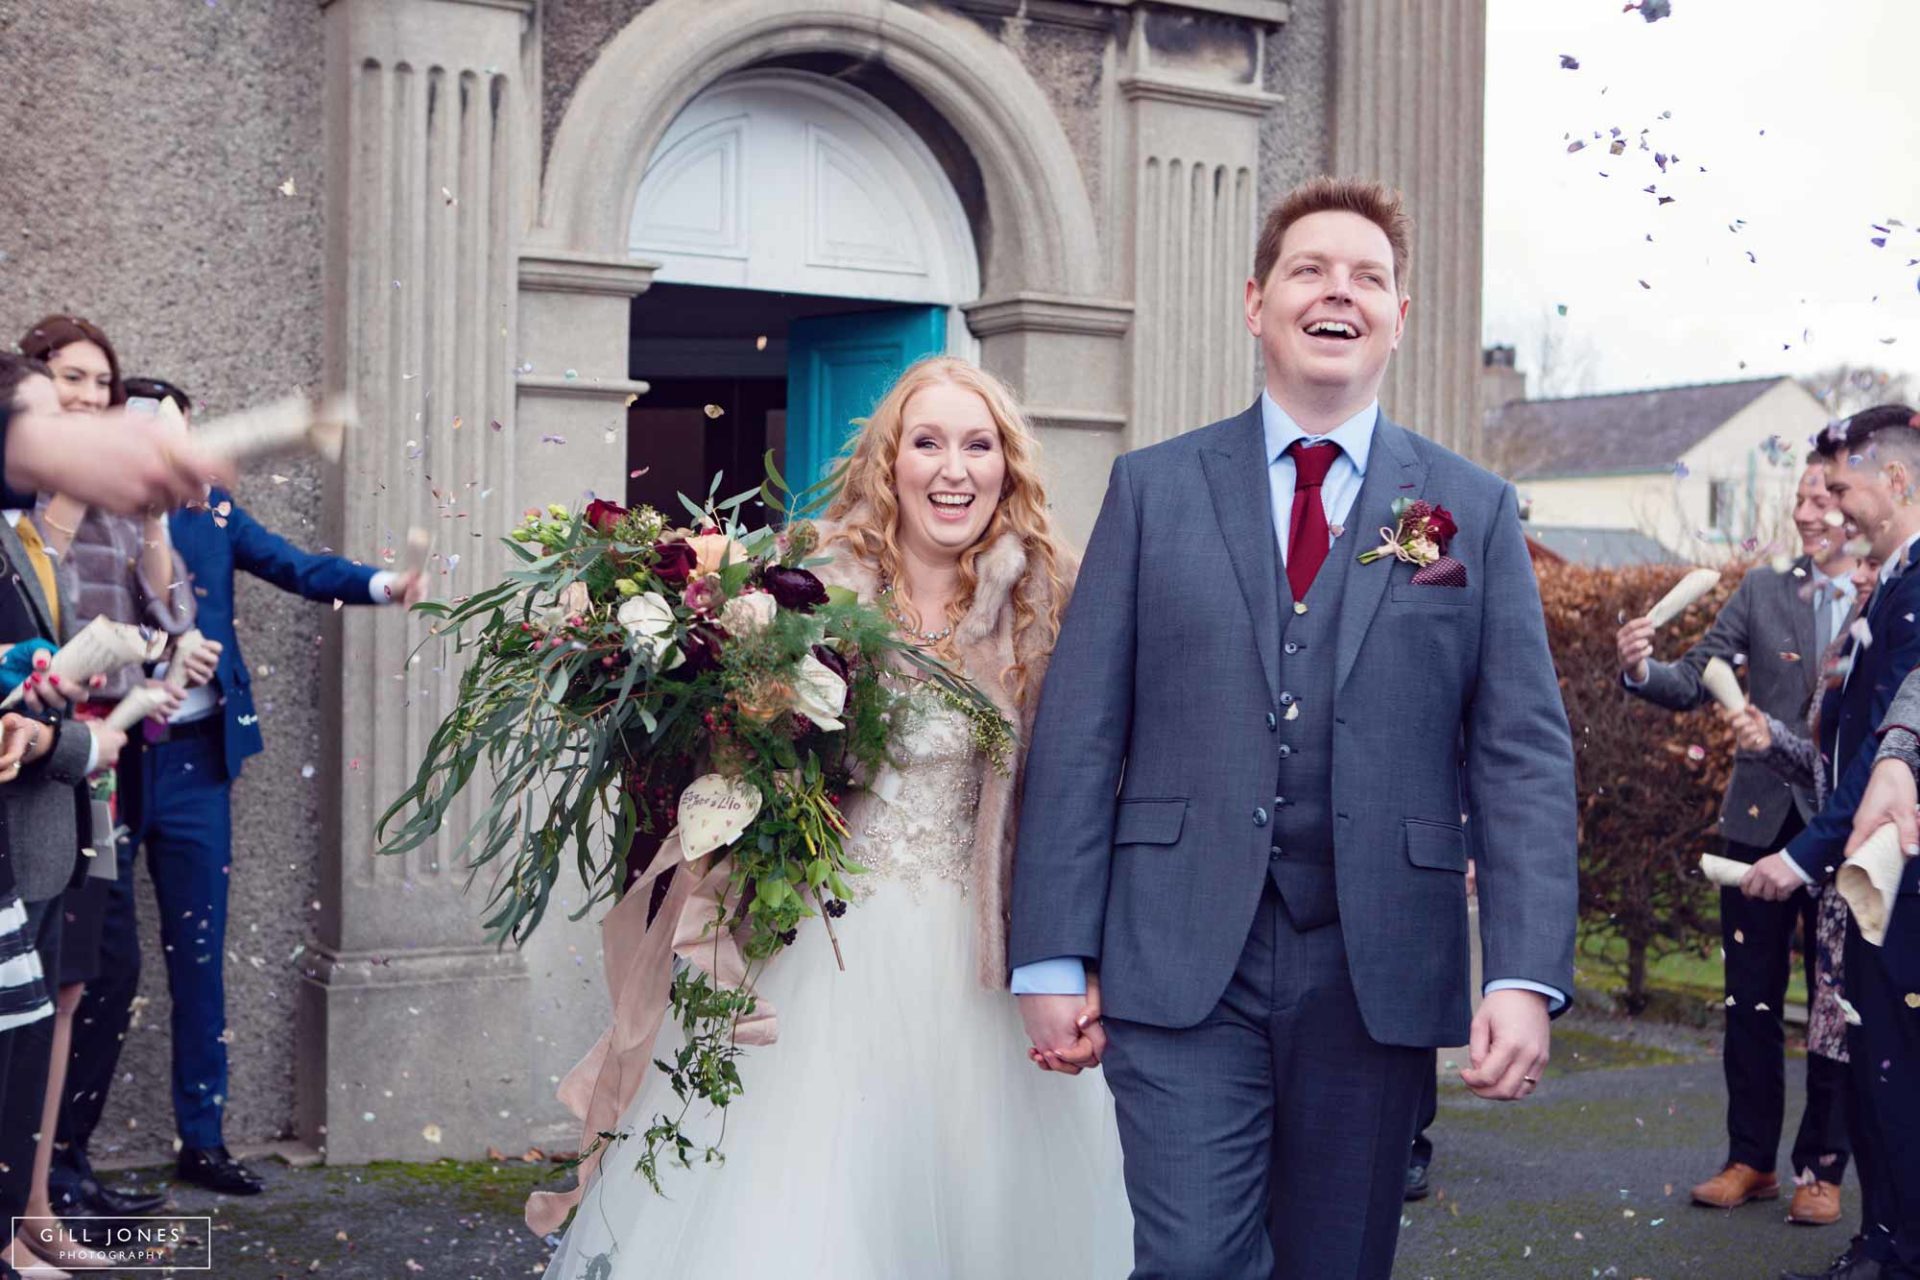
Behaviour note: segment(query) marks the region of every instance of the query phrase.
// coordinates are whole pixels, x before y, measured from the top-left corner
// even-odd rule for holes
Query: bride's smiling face
[[[912,394],[902,410],[902,432],[893,472],[900,543],[906,552],[930,560],[953,559],[979,540],[989,526],[1006,484],[1007,466],[999,430],[985,400],[975,392],[947,383],[934,383]]]

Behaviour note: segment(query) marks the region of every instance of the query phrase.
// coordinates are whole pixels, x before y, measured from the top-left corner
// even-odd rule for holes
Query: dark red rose
[[[716,668],[720,665],[722,634],[717,628],[702,624],[697,624],[688,630],[679,644],[686,660],[676,673],[691,676]]]
[[[808,570],[770,564],[763,572],[763,584],[781,608],[807,613],[828,601],[827,591],[818,578]]]
[[[697,563],[697,556],[693,547],[682,541],[656,543],[655,550],[657,558],[653,571],[664,582],[677,585],[686,582],[691,575]]]
[[[811,647],[811,654],[844,682],[850,683],[851,665],[845,657],[827,645],[819,644]]]
[[[1444,507],[1434,506],[1428,516],[1428,530],[1429,536],[1443,552],[1451,538],[1457,534],[1457,526],[1450,512]]]
[[[627,509],[619,504],[605,500],[596,499],[588,504],[584,513],[586,522],[597,531],[603,533],[610,533],[627,513]]]

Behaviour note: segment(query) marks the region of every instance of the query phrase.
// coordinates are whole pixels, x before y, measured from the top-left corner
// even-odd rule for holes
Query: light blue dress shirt
[[[1341,456],[1332,463],[1320,489],[1328,526],[1344,530],[1335,541],[1354,532],[1343,528],[1364,481],[1379,412],[1377,400],[1323,435],[1309,435],[1264,390],[1259,401],[1266,444],[1272,520],[1282,566],[1288,553],[1286,530],[1290,527],[1296,476],[1295,462],[1286,451],[1296,440],[1330,441],[1340,447]],[[1009,987],[1014,995],[1035,994],[1085,995],[1086,989],[1085,963],[1080,956],[1050,958],[1014,968]],[[1487,992],[1513,987],[1537,991],[1548,997],[1555,1010],[1567,1003],[1563,992],[1526,980],[1508,979],[1487,983]]]

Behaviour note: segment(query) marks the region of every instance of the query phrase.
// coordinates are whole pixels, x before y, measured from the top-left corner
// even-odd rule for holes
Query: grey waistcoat
[[[1332,922],[1338,915],[1333,854],[1332,776],[1331,771],[1337,606],[1355,557],[1367,544],[1350,535],[1336,537],[1307,594],[1305,613],[1297,610],[1283,566],[1277,593],[1280,604],[1280,703],[1270,862],[1270,874],[1297,929],[1306,930]],[[1372,571],[1386,573],[1386,567],[1375,565]]]

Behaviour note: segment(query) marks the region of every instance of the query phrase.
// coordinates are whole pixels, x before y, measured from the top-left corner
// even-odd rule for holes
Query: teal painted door
[[[936,306],[907,306],[874,311],[795,320],[789,325],[788,396],[785,475],[797,491],[825,477],[856,427],[854,420],[866,417],[899,374],[915,360],[946,350],[947,309]]]

